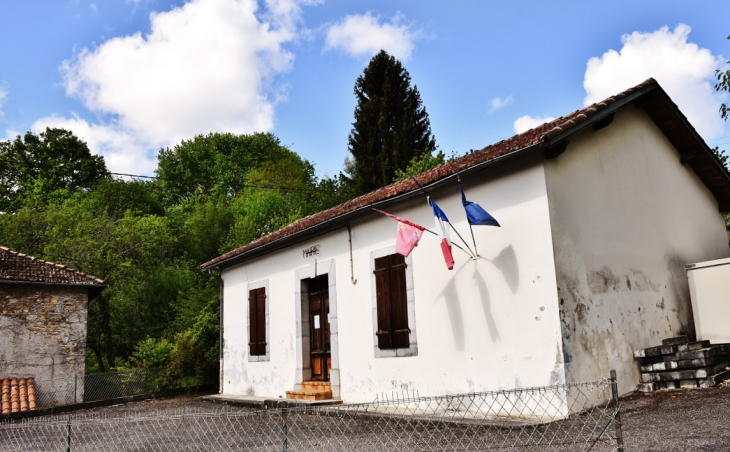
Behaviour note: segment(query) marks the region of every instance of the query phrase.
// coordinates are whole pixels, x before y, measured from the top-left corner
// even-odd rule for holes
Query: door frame
[[[309,307],[308,286],[308,279],[328,275],[328,282],[330,321],[330,340],[331,368],[329,372],[329,379],[333,397],[340,398],[340,378],[338,332],[338,315],[336,283],[336,270],[335,259],[320,261],[314,259],[305,267],[295,270],[295,287],[296,355],[295,384],[298,390],[302,381],[311,380]]]

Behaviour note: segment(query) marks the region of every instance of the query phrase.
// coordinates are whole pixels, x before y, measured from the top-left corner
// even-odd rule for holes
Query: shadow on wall
[[[498,329],[491,311],[491,300],[486,280],[483,274],[484,265],[492,264],[500,272],[511,291],[516,294],[520,281],[519,268],[514,248],[510,245],[500,252],[493,261],[482,257],[464,265],[454,273],[445,287],[436,297],[435,302],[443,298],[446,306],[456,349],[460,351],[464,350],[464,323],[457,283],[458,276],[465,269],[471,267],[472,271],[472,279],[476,283],[486,323],[492,342],[496,342],[500,337]]]

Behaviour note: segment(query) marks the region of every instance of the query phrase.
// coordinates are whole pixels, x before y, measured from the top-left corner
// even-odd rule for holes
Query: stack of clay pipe
[[[34,380],[33,376],[27,379],[27,389],[29,409],[31,410],[35,410],[37,406],[36,403],[36,394]]]
[[[10,379],[5,377],[2,381],[2,386],[0,392],[1,396],[0,401],[0,408],[1,406],[0,414],[7,415],[5,414],[10,414]]]
[[[18,380],[17,378],[3,378],[0,393],[0,414],[8,414],[37,409],[34,379],[32,378],[22,378]]]

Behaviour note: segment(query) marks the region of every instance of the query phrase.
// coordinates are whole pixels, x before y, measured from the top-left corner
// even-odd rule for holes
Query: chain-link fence
[[[205,450],[228,451],[363,451],[528,450],[539,451],[590,450],[601,451],[622,450],[619,409],[614,380],[605,379],[594,382],[535,388],[444,396],[399,399],[381,398],[371,403],[312,407],[288,407],[284,405],[272,410],[240,412],[202,412],[183,411],[119,416],[57,416],[0,424],[0,451],[191,451]]]
[[[38,409],[84,402],[95,401],[135,395],[154,393],[177,388],[162,384],[160,380],[160,370],[156,368],[143,368],[137,369],[75,376],[71,378],[60,380],[34,380],[36,403]]]

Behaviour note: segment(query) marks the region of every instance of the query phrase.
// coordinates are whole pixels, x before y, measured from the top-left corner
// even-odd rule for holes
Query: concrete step
[[[331,386],[330,382],[320,381],[303,381],[301,384],[301,389],[299,390],[306,391],[331,391]]]
[[[286,398],[290,399],[315,401],[316,400],[326,400],[332,398],[332,394],[331,390],[323,391],[318,391],[307,390],[303,391],[286,391]]]

